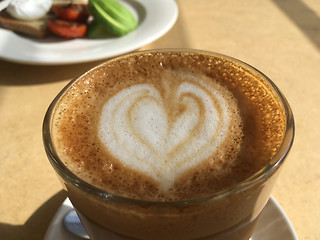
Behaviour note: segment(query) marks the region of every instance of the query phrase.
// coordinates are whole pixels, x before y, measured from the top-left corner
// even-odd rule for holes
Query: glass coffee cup
[[[44,119],[43,130],[44,145],[49,159],[91,239],[207,239],[211,240],[226,239],[249,239],[259,218],[260,213],[268,200],[277,177],[292,144],[294,135],[294,125],[292,112],[286,99],[270,79],[251,66],[236,59],[219,54],[197,50],[181,49],[166,49],[164,50],[152,50],[128,54],[108,61],[75,78],[59,93],[50,106]],[[105,164],[101,157],[85,163],[86,159],[95,159],[96,154],[93,150],[98,145],[109,153],[108,158],[119,158],[137,146],[147,149],[158,146],[163,132],[151,136],[144,136],[154,128],[153,124],[140,125],[130,118],[129,123],[119,123],[122,118],[133,115],[137,119],[144,118],[149,112],[158,113],[169,104],[174,104],[176,100],[164,101],[171,89],[179,93],[178,101],[187,101],[179,105],[183,113],[173,118],[175,122],[180,121],[181,115],[192,115],[197,124],[185,125],[188,132],[178,144],[183,159],[189,159],[185,165],[177,164],[170,158],[173,163],[156,166],[149,171],[146,164],[134,165],[133,159],[140,159],[131,154],[127,165],[121,163],[117,160],[112,164]],[[230,110],[221,111],[230,97],[222,101],[219,91],[230,91],[236,100],[229,100],[242,108],[225,124],[221,119],[211,123],[211,113],[207,113],[204,119],[193,112],[205,112],[204,101],[211,101],[218,106],[213,114],[229,114]],[[131,140],[123,140],[117,131],[128,126],[132,133],[141,128],[143,138],[139,135],[134,146],[128,150],[127,146]],[[237,123],[232,127],[233,131],[240,125],[244,132],[234,137],[217,141],[224,130],[223,126],[232,126],[234,118],[241,118],[241,124]],[[210,124],[215,125],[219,134],[194,140],[195,129],[205,129]],[[107,141],[106,150],[100,127],[104,118],[103,129],[110,128],[104,124],[115,126],[109,129],[116,132]],[[218,161],[207,160],[219,152],[221,148],[225,148],[228,154],[224,154],[223,165],[216,167]],[[95,124],[91,131],[99,132],[100,136],[85,135],[86,128],[85,123]],[[144,96],[136,95],[145,92],[157,92],[160,88],[166,89],[160,94]],[[203,90],[212,79],[218,79],[216,83],[207,90]],[[121,115],[100,114],[104,108]],[[89,96],[87,87],[93,88],[99,95]],[[135,104],[121,105],[135,95]],[[216,150],[209,150],[208,154],[203,154],[216,143],[220,144]],[[209,144],[205,143],[197,148],[199,142],[211,139],[215,139]],[[159,117],[160,126],[171,117],[167,116],[165,118]],[[76,158],[66,157],[64,152],[72,152]],[[74,119],[75,106],[82,109]],[[201,91],[209,97],[201,99],[198,95]],[[156,144],[145,142],[158,137]],[[178,86],[166,83],[172,81],[179,81]],[[81,147],[73,149],[73,145],[82,143]],[[103,162],[102,165],[91,167],[96,162]],[[149,82],[149,78],[157,78],[153,84]],[[165,148],[161,147],[167,156],[171,156]],[[218,93],[214,96],[209,95],[211,90]],[[196,155],[187,152],[195,148]],[[68,122],[62,128],[59,124],[63,122]],[[148,160],[157,158],[149,154]],[[243,140],[248,134],[250,141]],[[116,170],[123,165],[125,170]],[[110,178],[105,174],[116,174]],[[97,98],[99,103],[90,102]],[[85,112],[81,105],[87,105]],[[210,176],[210,171],[215,173],[214,177]],[[162,77],[167,80],[160,84]],[[111,103],[105,105],[106,98]],[[241,145],[240,149],[235,150],[237,145]],[[233,140],[240,138],[241,143]],[[168,166],[176,170],[167,170]],[[89,178],[84,172],[90,172]],[[259,88],[252,89],[253,84]],[[232,160],[229,166],[228,157]],[[162,188],[157,186],[166,183]],[[223,84],[222,88],[215,85]],[[259,130],[260,126],[267,129]],[[179,90],[183,84],[184,90]],[[130,133],[130,138],[136,134]],[[92,116],[89,120],[85,116]]]

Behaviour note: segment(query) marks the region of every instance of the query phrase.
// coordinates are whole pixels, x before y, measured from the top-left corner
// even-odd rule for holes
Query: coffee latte
[[[125,55],[108,61],[94,68],[70,82],[55,99],[48,109],[43,126],[44,145],[49,159],[68,193],[70,199],[91,239],[109,239],[181,240],[190,239],[225,240],[249,240],[260,214],[267,201],[280,169],[293,141],[294,129],[292,112],[284,97],[266,76],[248,65],[232,58],[213,53],[193,50],[154,50]]]
[[[230,187],[250,177],[268,163],[277,152],[285,134],[286,119],[284,111],[276,96],[260,77],[254,73],[243,69],[240,63],[220,57],[192,52],[176,52],[153,52],[134,54],[112,60],[82,76],[67,89],[60,100],[53,119],[54,127],[52,133],[55,150],[66,166],[76,175],[93,185],[113,194],[138,199],[167,201],[202,197]]]

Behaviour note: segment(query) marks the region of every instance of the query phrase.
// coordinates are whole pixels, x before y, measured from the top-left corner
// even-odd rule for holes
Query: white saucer
[[[299,240],[288,218],[284,212],[281,207],[273,197],[271,197],[268,202],[262,213],[260,220],[252,237],[251,240]],[[65,229],[63,222],[65,215],[70,212],[73,208],[71,202],[67,198],[62,205],[53,219],[48,229],[44,240],[79,240],[84,239],[77,237]]]
[[[30,38],[18,34],[6,29],[0,28],[0,57],[9,61],[29,64],[46,65],[50,65],[67,64],[85,62],[103,59],[123,54],[137,49],[156,40],[166,33],[175,24],[178,14],[178,8],[175,0],[161,0],[157,1],[143,0],[137,0],[133,1],[125,0],[120,0],[135,16],[139,23],[139,25],[137,29],[122,37],[110,37],[102,39],[78,39],[68,40],[56,37],[50,37],[43,39]]]

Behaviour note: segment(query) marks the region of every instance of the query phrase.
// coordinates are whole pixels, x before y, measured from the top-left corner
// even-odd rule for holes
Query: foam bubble
[[[212,85],[212,79],[208,85],[205,80],[189,75],[175,74],[175,84],[172,86],[172,76],[164,76],[159,85],[146,83],[136,84],[121,90],[111,97],[105,104],[102,110],[99,128],[99,134],[100,138],[109,152],[126,166],[142,172],[156,180],[163,190],[167,190],[181,174],[187,170],[208,159],[219,147],[227,137],[230,119],[229,104],[230,100],[225,97],[230,95],[224,93],[228,91],[216,83]]]

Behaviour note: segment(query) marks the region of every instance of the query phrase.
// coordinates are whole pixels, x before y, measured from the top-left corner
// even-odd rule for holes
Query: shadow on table
[[[67,194],[63,191],[60,191],[41,206],[23,225],[12,225],[4,223],[0,223],[0,239],[11,240],[31,239],[34,240],[43,240],[46,232],[52,219],[55,215],[57,211],[65,199]]]
[[[70,80],[79,75],[83,73],[93,67],[107,60],[102,60],[85,63],[76,64],[72,64],[53,66],[43,66],[31,65],[16,63],[9,62],[4,60],[0,60],[0,86],[25,85],[41,84],[61,81],[66,80]]]
[[[315,11],[314,11],[301,0],[283,0],[281,1],[277,0],[273,0],[273,1],[291,20],[308,38],[318,49],[320,52],[320,18]]]

